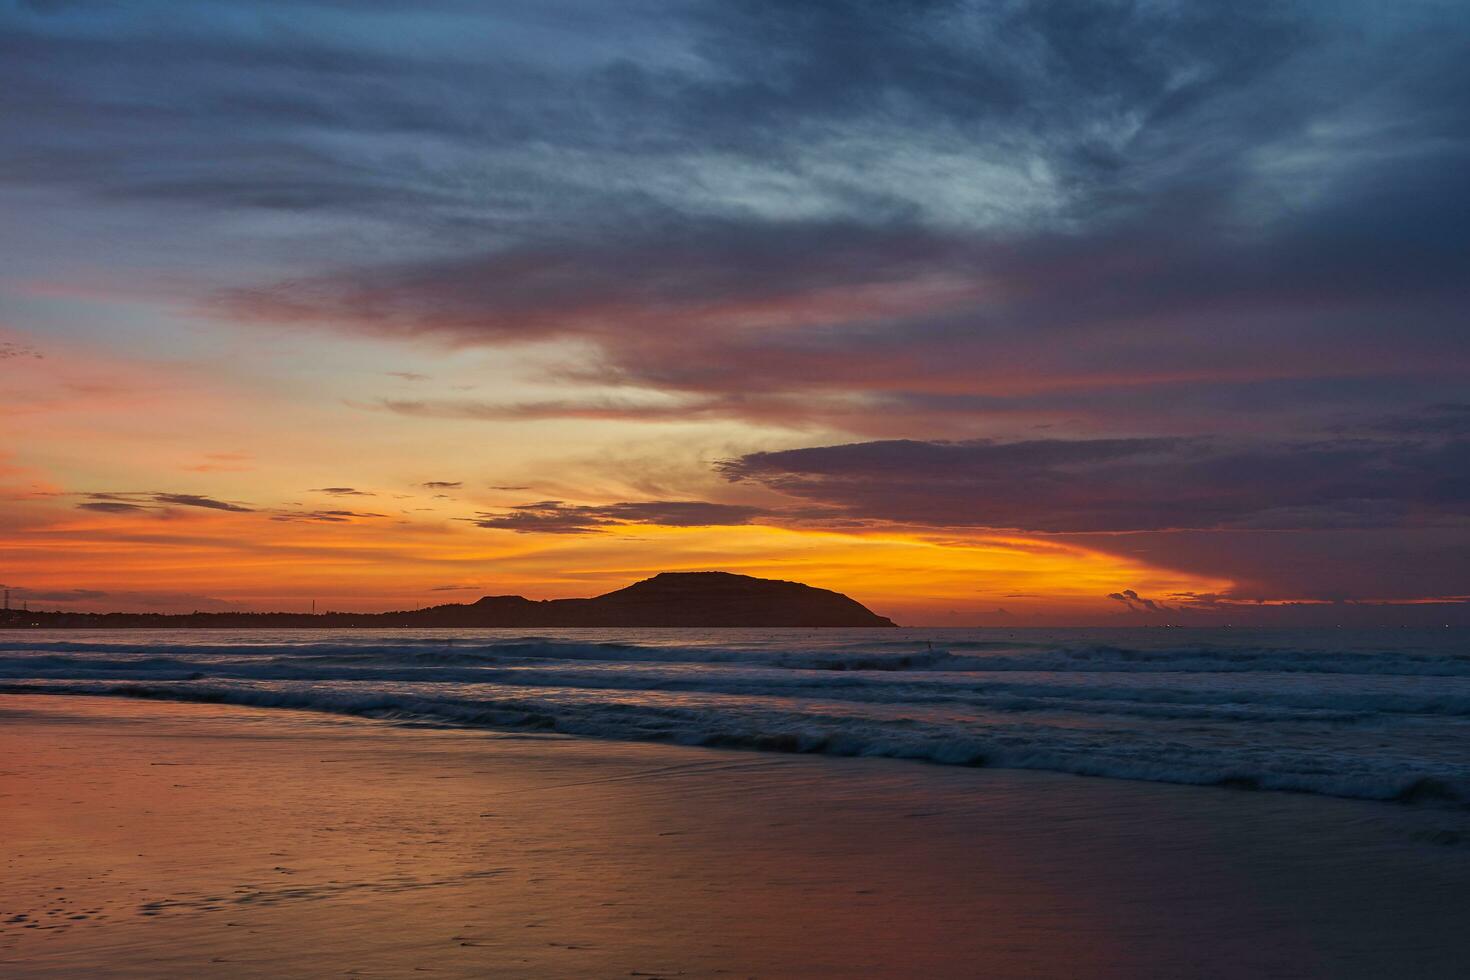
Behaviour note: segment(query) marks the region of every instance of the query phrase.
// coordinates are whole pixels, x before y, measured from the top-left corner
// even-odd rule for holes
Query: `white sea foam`
[[[1374,798],[1431,797],[1470,801],[1470,650],[1457,632],[1071,631],[567,631],[538,637],[503,631],[355,631],[16,632],[0,635],[0,690],[126,696],[326,711],[392,719],[744,748],[919,759],[941,763],[1050,769],[1082,774],[1193,783],[1223,783]]]

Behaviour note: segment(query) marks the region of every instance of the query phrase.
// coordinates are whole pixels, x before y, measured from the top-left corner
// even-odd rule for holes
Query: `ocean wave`
[[[1272,646],[1226,646],[1193,644],[1151,647],[1093,643],[1057,644],[949,640],[940,646],[909,641],[876,641],[830,646],[759,648],[601,641],[585,642],[534,636],[368,640],[345,642],[123,642],[108,638],[0,642],[0,654],[97,654],[112,658],[134,655],[289,659],[332,663],[462,665],[560,661],[636,663],[742,664],[797,670],[848,671],[941,671],[985,673],[1019,671],[1181,673],[1307,673],[1364,675],[1470,677],[1470,652],[1383,650],[1338,651]]]
[[[906,719],[857,718],[815,710],[793,715],[776,712],[712,713],[705,707],[633,702],[563,701],[533,696],[428,697],[410,692],[159,683],[72,682],[0,683],[0,693],[92,695],[316,711],[378,719],[740,749],[920,760],[939,764],[1049,770],[1071,774],[1177,783],[1298,791],[1375,800],[1435,799],[1459,803],[1470,801],[1470,766],[1451,762],[1408,764],[1401,757],[1345,757],[1328,745],[1306,750],[1263,744],[1249,749],[1186,745],[1167,739],[1097,739],[1094,734],[1034,726],[1013,726],[984,733],[962,733],[903,723]]]
[[[724,696],[816,698],[878,704],[950,705],[1000,711],[1046,711],[1178,718],[1229,717],[1238,719],[1354,721],[1381,714],[1414,714],[1470,717],[1470,688],[1452,691],[1411,676],[1396,684],[1384,677],[1376,687],[1222,682],[1178,676],[1160,679],[1152,675],[1090,673],[1075,675],[1014,672],[993,677],[960,672],[905,673],[855,671],[834,677],[823,672],[786,670],[770,664],[732,668],[725,664],[673,665],[587,663],[577,668],[509,666],[496,662],[439,661],[436,657],[384,665],[377,659],[344,662],[336,658],[263,657],[242,659],[226,658],[139,657],[126,659],[52,654],[32,657],[0,657],[0,678],[60,680],[216,680],[433,684],[442,685],[491,684],[511,687],[564,688],[612,691],[698,692]]]
[[[920,759],[939,763],[1011,766],[1126,778],[1259,786],[1385,799],[1426,794],[1427,785],[1461,797],[1470,774],[1470,653],[1459,634],[1353,634],[1347,631],[935,631],[932,638],[881,631],[424,631],[314,630],[0,633],[0,691],[125,696],[313,710],[440,724],[732,747]]]

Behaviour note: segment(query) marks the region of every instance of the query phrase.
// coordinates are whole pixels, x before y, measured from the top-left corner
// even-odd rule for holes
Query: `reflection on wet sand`
[[[747,755],[707,750],[417,728],[278,711],[53,697],[0,698],[6,850],[0,916],[0,971],[9,976],[408,976],[878,976],[1105,977],[1454,975],[1469,949],[1455,925],[1470,891],[1467,817],[1459,810],[863,760]]]

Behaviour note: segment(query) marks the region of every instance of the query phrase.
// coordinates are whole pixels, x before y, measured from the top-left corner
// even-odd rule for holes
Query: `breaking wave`
[[[737,748],[915,759],[947,764],[1003,766],[1156,781],[1237,785],[1379,799],[1425,798],[1470,801],[1470,652],[1458,634],[1228,631],[889,631],[567,631],[542,637],[491,631],[351,631],[317,631],[16,632],[0,637],[0,692],[119,696],[310,710],[385,719]]]

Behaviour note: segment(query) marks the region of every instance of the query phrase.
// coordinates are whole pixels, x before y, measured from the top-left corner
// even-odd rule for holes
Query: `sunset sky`
[[[35,609],[388,609],[517,592],[535,598],[594,595],[664,570],[722,569],[839,589],[904,624],[1470,623],[1470,5],[1454,2],[904,2],[208,0],[33,0],[0,8],[0,581]]]

